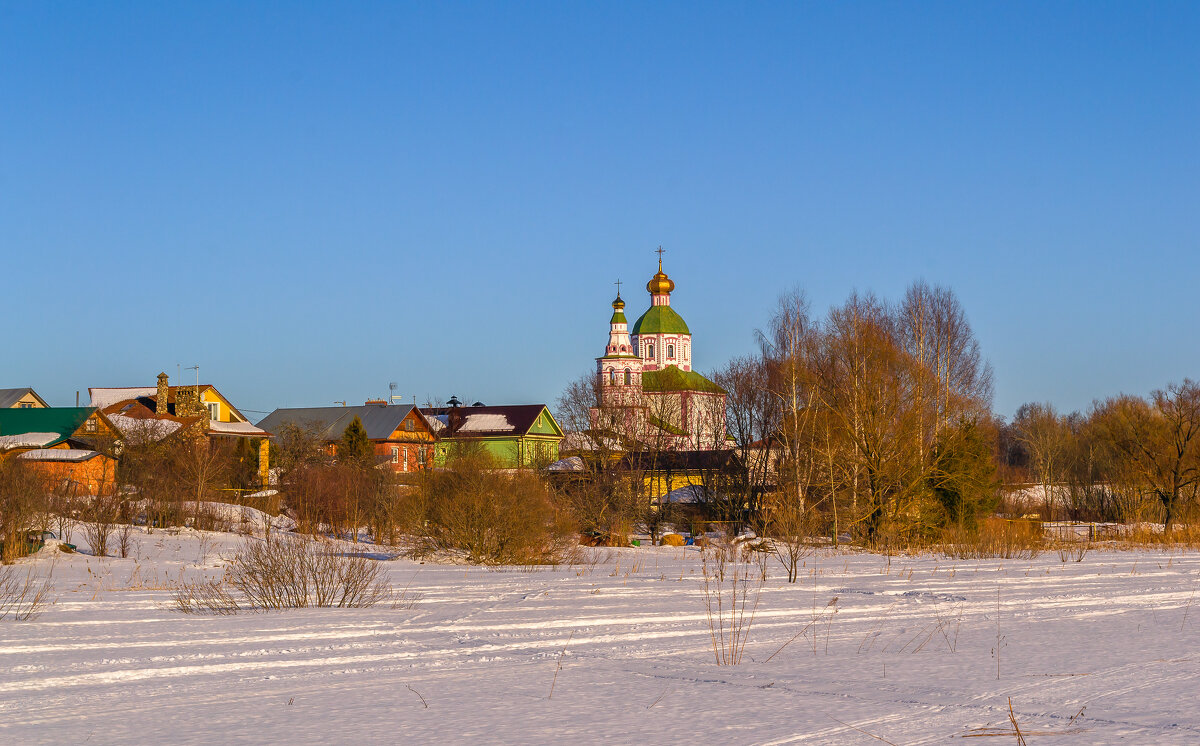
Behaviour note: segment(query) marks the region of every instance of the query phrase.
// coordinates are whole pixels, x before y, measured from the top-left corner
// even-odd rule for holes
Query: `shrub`
[[[315,607],[361,608],[372,606],[391,597],[392,589],[383,576],[383,568],[374,560],[342,553],[332,547],[293,536],[275,535],[266,540],[247,540],[231,561],[222,580],[185,583],[175,590],[174,600],[177,610],[190,613],[231,614],[243,610],[274,610]]]
[[[702,549],[702,586],[705,610],[716,665],[740,665],[749,633],[754,621],[765,577],[764,568],[740,560],[737,547],[723,542],[714,542]]]
[[[1014,559],[1031,559],[1040,553],[1045,543],[1041,524],[1035,521],[1021,520],[1007,520],[993,517],[980,521],[976,531],[953,526],[944,532],[938,549],[949,557],[960,559],[997,558]]]
[[[53,587],[48,579],[38,579],[31,571],[26,571],[24,578],[18,578],[15,567],[7,565],[0,565],[0,620],[11,619],[17,621],[24,621],[36,618],[46,606],[52,602],[49,597]]]
[[[485,455],[471,454],[458,457],[449,468],[427,473],[415,501],[424,507],[425,515],[420,531],[424,550],[461,551],[469,562],[481,564],[543,564],[557,562],[575,533],[556,507],[545,484],[537,475],[528,472],[506,473],[496,470]]]

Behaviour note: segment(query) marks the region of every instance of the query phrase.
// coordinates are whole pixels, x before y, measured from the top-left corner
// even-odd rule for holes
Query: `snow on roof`
[[[585,464],[582,458],[578,456],[570,456],[570,457],[554,462],[547,467],[549,471],[564,472],[581,472],[585,471]]]
[[[510,432],[516,430],[504,414],[468,414],[463,424],[456,432],[460,434],[474,432]]]
[[[424,415],[425,418],[431,429],[436,433],[444,429],[448,426],[448,417],[445,415]]]
[[[667,503],[683,503],[688,504],[701,503],[704,501],[705,491],[703,487],[699,485],[687,485],[671,491],[665,496]]]
[[[214,420],[209,422],[209,431],[213,433],[222,434],[254,436],[266,436],[267,432],[247,422],[223,422]]]
[[[157,393],[157,387],[125,387],[121,388],[88,388],[91,396],[91,406],[103,409],[121,401],[142,397],[155,397]]]
[[[0,436],[0,450],[5,450],[15,448],[25,448],[45,446],[54,441],[60,439],[61,435],[57,433],[32,432],[28,433]]]
[[[133,434],[158,439],[164,438],[177,431],[184,424],[178,421],[159,418],[153,418],[133,417],[122,414],[108,415],[109,419],[120,433],[124,436]]]
[[[85,461],[100,454],[96,451],[79,449],[34,449],[18,455],[18,459],[34,461],[79,462]]]

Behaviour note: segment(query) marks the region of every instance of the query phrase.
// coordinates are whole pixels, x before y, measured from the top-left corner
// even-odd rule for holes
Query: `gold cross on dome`
[[[620,297],[620,287],[622,283],[619,279],[614,283],[617,287],[617,296]]]
[[[658,254],[660,265],[662,260],[662,255],[666,251],[662,248],[661,244],[656,251],[654,252]]]

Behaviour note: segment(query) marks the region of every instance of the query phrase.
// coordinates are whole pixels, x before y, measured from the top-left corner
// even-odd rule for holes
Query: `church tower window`
[[[648,359],[654,359],[655,355],[654,344],[649,342],[647,345],[647,355],[646,355]]]
[[[631,371],[629,369],[625,369],[624,374],[624,385],[631,385],[632,381]]]
[[[608,372],[609,372],[609,376],[610,384],[616,384],[616,374],[614,370],[610,368]]]
[[[675,356],[674,351],[674,345],[667,345],[667,355],[668,359],[674,359]]]

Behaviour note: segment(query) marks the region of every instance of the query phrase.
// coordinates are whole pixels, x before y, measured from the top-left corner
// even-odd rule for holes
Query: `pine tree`
[[[365,467],[370,465],[374,455],[374,450],[361,419],[356,415],[344,431],[338,449],[338,458],[341,463]]]

